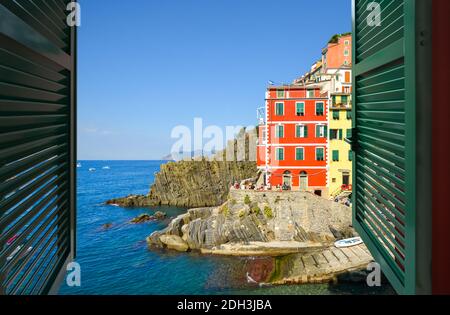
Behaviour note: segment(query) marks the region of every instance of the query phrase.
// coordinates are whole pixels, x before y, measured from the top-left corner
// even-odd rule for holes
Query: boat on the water
[[[81,168],[82,167],[81,163],[77,163],[76,166],[77,168]]]
[[[89,172],[94,172],[97,170],[94,168],[89,168]]]
[[[339,248],[343,248],[350,247],[362,244],[363,242],[361,238],[359,237],[355,237],[353,238],[345,239],[335,242],[335,247]]]
[[[109,166],[105,166],[101,169],[106,170],[110,170],[110,167]]]

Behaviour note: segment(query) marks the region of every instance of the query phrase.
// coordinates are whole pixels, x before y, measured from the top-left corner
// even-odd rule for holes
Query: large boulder
[[[176,235],[161,235],[159,238],[160,242],[164,244],[168,249],[171,249],[182,252],[185,252],[189,250],[189,246],[182,239],[182,238]]]

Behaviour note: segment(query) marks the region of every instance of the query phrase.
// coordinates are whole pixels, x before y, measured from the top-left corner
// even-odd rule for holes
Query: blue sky
[[[172,128],[180,124],[193,128],[194,117],[202,117],[204,126],[254,125],[256,121],[256,108],[264,105],[264,95],[268,80],[280,83],[289,83],[307,70],[320,55],[321,50],[333,34],[351,31],[351,0],[288,0],[284,1],[250,0],[169,0],[165,1],[147,0],[80,0],[82,25],[79,29],[78,78],[78,159],[114,160],[158,159],[168,154],[176,139],[171,139]]]

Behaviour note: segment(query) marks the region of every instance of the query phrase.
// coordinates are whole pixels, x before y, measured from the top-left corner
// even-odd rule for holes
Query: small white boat
[[[97,170],[94,168],[89,168],[89,172],[94,172]]]
[[[109,166],[105,166],[101,169],[106,170],[110,170],[110,167]]]
[[[77,168],[81,168],[82,167],[81,163],[77,163],[76,166]]]
[[[353,238],[352,238],[340,240],[334,243],[335,247],[339,248],[343,248],[355,246],[363,243],[362,239],[359,237],[355,237]]]

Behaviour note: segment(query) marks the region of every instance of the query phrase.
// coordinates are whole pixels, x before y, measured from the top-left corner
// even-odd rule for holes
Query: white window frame
[[[321,161],[326,161],[325,147],[316,147],[315,150],[315,161],[319,161],[318,158],[317,149],[322,149],[323,151],[323,160]]]
[[[325,102],[323,101],[316,101],[315,104],[315,114],[317,117],[317,106],[318,104],[322,104],[323,111],[323,115],[319,117],[325,116]]]
[[[285,153],[285,148],[283,147],[276,147],[275,152],[275,160],[278,161],[285,161],[286,158]],[[279,157],[279,150],[282,150],[283,154],[283,160],[280,160]]]
[[[321,124],[317,124],[315,127],[315,138],[325,138],[325,127],[326,125]],[[320,127],[319,134],[318,136],[317,132],[317,127]]]
[[[278,99],[282,99],[286,98],[286,90],[276,90],[276,98]],[[281,92],[283,93],[283,96],[281,97],[279,97],[278,93]]]
[[[285,114],[285,103],[283,102],[275,102],[275,116],[280,117],[280,116],[284,116]],[[283,112],[282,115],[278,115],[277,112],[277,106],[278,104],[282,104],[283,111],[281,112]]]
[[[306,160],[305,153],[305,148],[303,147],[296,147],[295,150],[295,160],[298,161],[304,161]],[[300,149],[303,151],[303,160],[298,160],[297,157],[297,150]]]
[[[348,49],[344,49],[344,56],[349,56],[350,53]]]
[[[297,123],[296,128],[299,127],[300,127],[300,136],[298,137],[295,137],[301,139],[307,138],[305,136],[305,131],[306,125],[304,124],[298,124]],[[296,136],[297,136],[297,132],[296,131]]]
[[[278,139],[284,139],[285,133],[285,126],[282,124],[277,124],[279,125],[275,125],[275,138]],[[283,129],[283,131],[282,136],[279,136],[279,131],[278,127],[279,128],[282,127]]]
[[[295,105],[295,112],[297,117],[302,117],[306,116],[306,106],[305,102],[296,102]],[[299,104],[303,104],[303,116],[297,116],[297,105]]]

